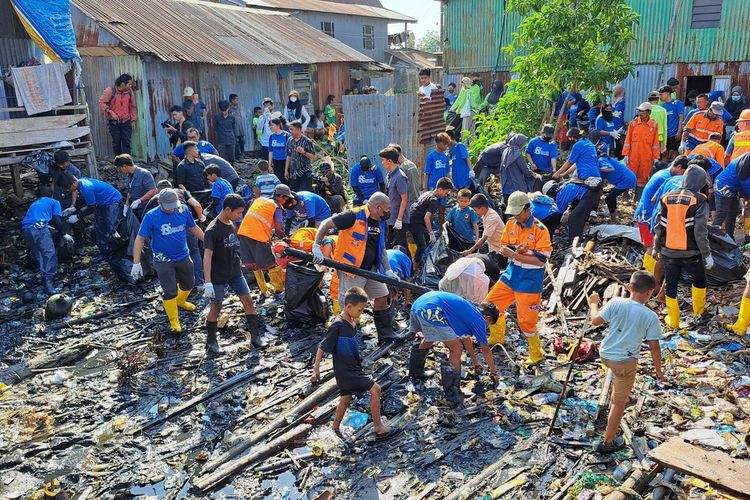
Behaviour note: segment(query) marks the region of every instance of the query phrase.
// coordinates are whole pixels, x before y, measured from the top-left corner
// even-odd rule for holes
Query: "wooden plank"
[[[9,133],[0,135],[0,148],[16,148],[22,146],[36,144],[45,144],[61,141],[70,141],[81,137],[90,134],[90,127],[76,127],[54,130],[46,130],[30,132]]]
[[[649,458],[663,466],[687,474],[691,474],[715,485],[719,485],[734,492],[750,496],[750,466],[747,461],[735,459],[723,452],[715,450],[708,450],[689,444],[676,436],[649,452]]]
[[[0,121],[0,134],[46,130],[69,128],[78,123],[86,119],[86,115],[82,114],[76,114],[72,115],[65,115],[38,117],[20,118]]]
[[[39,148],[16,155],[12,156],[4,157],[0,156],[0,166],[5,166],[17,164],[21,162],[27,154],[33,151],[38,150],[46,150],[50,151],[57,150],[57,148],[51,148],[46,147],[42,148]],[[71,158],[85,156],[92,152],[91,148],[86,147],[81,149],[71,149],[59,148],[65,150],[66,150]]]
[[[79,111],[87,109],[87,104],[74,104],[72,105],[66,105],[55,108],[53,111]],[[0,108],[0,113],[7,112],[7,113],[14,112],[24,112],[27,110],[23,107],[6,107],[4,108]]]

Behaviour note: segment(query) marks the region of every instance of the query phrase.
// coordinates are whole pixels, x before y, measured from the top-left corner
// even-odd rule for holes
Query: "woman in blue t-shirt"
[[[290,132],[282,129],[283,124],[281,120],[277,118],[270,121],[270,125],[271,134],[269,138],[269,148],[268,159],[269,163],[273,165],[273,169],[274,173],[282,182],[286,182],[284,174],[286,161],[286,144],[291,136]]]

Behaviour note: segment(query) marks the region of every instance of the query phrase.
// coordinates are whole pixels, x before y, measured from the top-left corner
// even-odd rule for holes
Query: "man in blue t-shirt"
[[[41,186],[39,190],[39,198],[32,203],[22,221],[21,225],[29,256],[33,255],[38,264],[44,292],[48,295],[52,295],[60,291],[54,287],[54,280],[57,270],[58,261],[56,248],[50,227],[54,227],[56,231],[72,244],[73,237],[64,233],[64,227],[62,219],[62,210],[60,202],[52,198],[52,190],[46,186]]]
[[[202,241],[204,237],[203,231],[195,224],[190,209],[179,201],[177,193],[171,189],[164,189],[159,193],[158,206],[145,214],[133,246],[133,266],[131,272],[132,279],[137,280],[143,276],[143,270],[140,261],[146,237],[150,240],[153,254],[153,264],[158,276],[163,295],[163,304],[173,332],[178,333],[182,331],[178,316],[178,307],[190,312],[195,311],[196,306],[186,301],[194,284],[193,265],[187,243],[187,231],[191,232]]]
[[[441,178],[450,176],[450,160],[447,153],[448,147],[451,141],[450,136],[446,133],[442,132],[437,135],[436,139],[436,149],[428,153],[425,163],[424,172],[425,177],[423,183],[423,191],[434,190],[438,182]]]
[[[416,379],[425,378],[425,363],[429,350],[434,342],[441,342],[449,349],[449,363],[443,363],[441,367],[441,378],[446,400],[456,404],[464,402],[460,386],[461,376],[461,360],[464,347],[468,352],[477,374],[483,371],[473,347],[473,338],[479,343],[491,376],[496,379],[497,375],[494,359],[487,340],[487,328],[498,321],[499,315],[497,307],[493,304],[485,302],[477,306],[467,300],[452,293],[440,291],[431,291],[419,297],[412,306],[410,320],[410,333],[415,334],[421,340],[420,344],[411,348],[409,363],[409,376]]]
[[[205,154],[218,155],[218,150],[213,145],[213,144],[205,140],[200,140],[200,132],[194,127],[187,130],[186,134],[187,138],[187,141],[195,142],[200,153]],[[185,158],[184,145],[180,142],[173,150],[174,155],[181,160]]]
[[[533,172],[544,174],[550,174],[556,170],[556,162],[558,155],[558,149],[557,144],[553,141],[554,131],[554,127],[550,124],[545,124],[540,135],[530,140],[526,148],[526,157]]]
[[[99,255],[95,262],[102,262],[107,256],[108,243],[118,224],[121,216],[122,194],[111,185],[98,179],[86,178],[76,179],[69,175],[61,181],[61,187],[72,193],[72,206],[62,212],[65,217],[72,215],[76,212],[76,205],[80,195],[86,205],[95,207],[95,231]]]
[[[371,195],[378,191],[385,193],[385,181],[383,173],[378,166],[373,166],[368,156],[364,155],[360,157],[359,162],[354,164],[350,172],[350,184],[355,194],[354,205],[361,206],[369,199]]]
[[[669,162],[677,156],[682,134],[683,126],[683,122],[685,115],[685,108],[684,103],[678,99],[672,99],[673,88],[667,85],[659,88],[660,100],[659,105],[665,109],[667,114],[667,147]]]
[[[221,177],[221,169],[216,165],[209,165],[204,170],[204,174],[209,182],[212,186],[211,191],[211,195],[212,201],[211,205],[214,210],[215,215],[220,214],[223,209],[224,198],[229,194],[234,192],[231,185],[226,180]]]
[[[286,208],[286,215],[287,223],[286,232],[289,233],[294,219],[306,222],[306,227],[319,227],[322,222],[331,216],[331,210],[324,198],[314,193],[306,191],[295,192],[295,199],[291,200],[289,204]]]
[[[455,188],[459,190],[470,186],[473,173],[470,163],[468,150],[466,145],[456,140],[455,134],[450,134],[450,164],[451,178]]]

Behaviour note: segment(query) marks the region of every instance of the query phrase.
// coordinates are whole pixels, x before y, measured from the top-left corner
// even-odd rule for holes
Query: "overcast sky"
[[[409,29],[414,31],[417,39],[421,38],[425,32],[432,29],[439,32],[440,26],[440,2],[435,0],[381,0],[381,4],[387,8],[418,19],[418,23],[409,25]],[[403,24],[391,24],[389,27],[389,33],[395,33],[403,31]]]

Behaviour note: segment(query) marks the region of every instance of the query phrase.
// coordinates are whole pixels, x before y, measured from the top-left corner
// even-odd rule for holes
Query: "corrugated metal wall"
[[[334,95],[336,98],[334,102],[340,105],[345,89],[351,88],[350,67],[350,63],[325,63],[311,66],[313,86],[313,93],[315,100],[314,105],[315,109],[323,109],[326,104],[326,99],[328,95]]]
[[[401,145],[405,156],[409,158],[419,166],[423,166],[425,158],[425,146],[419,143],[417,132],[418,100],[416,94],[399,94],[392,96],[378,95],[372,96],[366,95],[344,96],[344,115],[348,118],[346,122],[346,144],[350,167],[362,155],[367,155],[380,165],[378,152],[390,143],[396,142]]]
[[[620,83],[626,88],[626,99],[628,119],[632,118],[630,114],[635,115],[635,107],[646,100],[649,92],[658,89],[659,85],[664,85],[669,78],[676,75],[676,66],[673,64],[667,64],[664,68],[661,81],[659,81],[659,73],[662,69],[662,65],[639,65],[635,66],[633,73]]]
[[[684,90],[688,76],[732,76],[729,88],[736,85],[742,86],[747,94],[750,87],[750,62],[739,63],[735,62],[731,63],[705,63],[699,64],[681,63],[676,65],[676,71],[675,75],[682,83],[681,89]],[[717,89],[713,85],[711,89]]]
[[[385,62],[385,50],[388,45],[387,37],[388,33],[388,24],[387,20],[375,18],[358,16],[306,11],[298,11],[291,14],[315,29],[320,30],[322,21],[334,23],[334,37],[355,50],[379,62]],[[370,25],[374,27],[374,49],[365,49],[363,43],[363,25]]]

